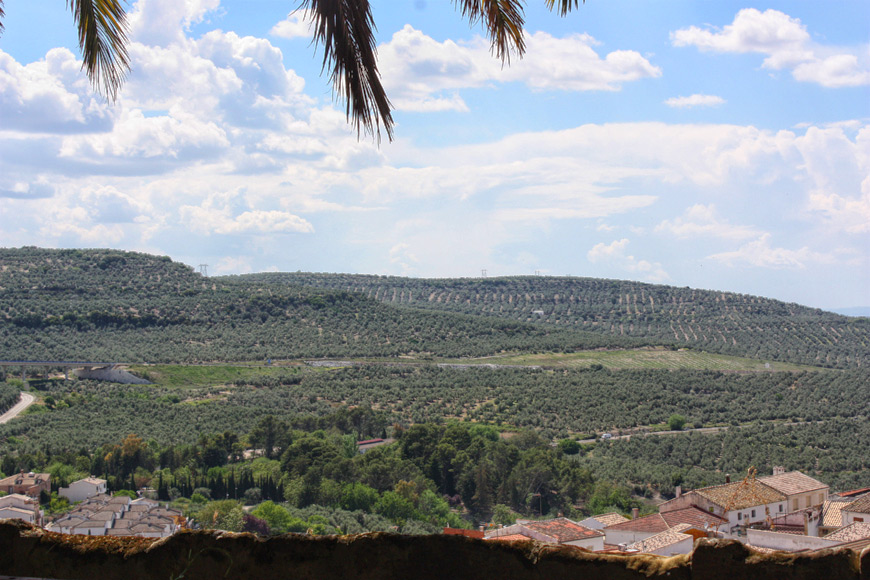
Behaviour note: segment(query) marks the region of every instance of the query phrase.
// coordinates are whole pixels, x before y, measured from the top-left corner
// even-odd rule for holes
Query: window
[[[751,511],[751,517],[753,517],[753,519],[756,515],[756,511],[754,509],[752,510]]]
[[[799,499],[795,498],[793,501],[793,511],[795,511],[799,509]]]
[[[742,520],[742,513],[738,512],[737,517],[738,521]]]
[[[779,504],[779,512],[783,512],[784,510],[784,504]]]
[[[862,523],[864,522],[864,518],[862,517],[854,517],[853,520],[853,522],[857,522]]]

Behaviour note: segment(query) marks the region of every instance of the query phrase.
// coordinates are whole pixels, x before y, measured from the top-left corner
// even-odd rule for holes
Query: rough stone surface
[[[137,580],[195,578],[322,580],[326,579],[361,580],[411,579],[422,580],[498,578],[548,580],[643,580],[659,578],[673,580],[808,579],[812,578],[867,579],[859,570],[861,560],[867,565],[868,555],[846,550],[825,550],[808,554],[759,554],[734,541],[699,540],[692,555],[667,558],[661,556],[596,554],[570,546],[556,546],[534,542],[489,542],[458,536],[403,536],[382,533],[320,537],[286,535],[262,540],[252,535],[215,532],[184,532],[160,540],[128,537],[72,536],[48,532],[16,520],[0,520],[0,575],[61,579]]]

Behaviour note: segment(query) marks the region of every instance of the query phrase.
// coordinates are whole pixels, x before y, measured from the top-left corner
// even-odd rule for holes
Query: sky
[[[502,66],[480,26],[467,23],[449,0],[372,0],[381,76],[395,110],[395,140],[357,136],[321,67],[322,54],[294,0],[140,0],[129,3],[131,73],[114,104],[95,93],[82,72],[73,17],[58,0],[5,0],[5,30],[0,39],[0,247],[111,248],[165,255],[212,275],[273,271],[343,272],[426,277],[528,275],[601,277],[752,294],[828,309],[870,305],[870,3],[863,0],[760,2],[653,0],[588,0],[565,17],[547,11],[545,0],[527,0],[525,55]]]

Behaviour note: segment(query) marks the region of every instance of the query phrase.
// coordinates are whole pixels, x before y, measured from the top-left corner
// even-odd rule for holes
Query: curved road
[[[6,412],[0,416],[0,424],[5,423],[15,417],[34,402],[34,396],[23,392],[22,391],[20,401]]]

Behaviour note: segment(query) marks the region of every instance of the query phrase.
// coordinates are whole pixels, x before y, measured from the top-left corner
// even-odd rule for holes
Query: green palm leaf
[[[356,127],[358,134],[362,130],[377,135],[379,141],[381,123],[390,141],[393,134],[393,122],[390,102],[382,85],[377,67],[376,48],[374,34],[374,25],[368,0],[303,0],[299,9],[307,10],[314,25],[314,42],[324,46],[323,68],[330,66],[335,91],[343,96],[347,104],[347,115]]]
[[[72,12],[79,32],[79,42],[83,58],[83,68],[87,73],[93,85],[108,98],[114,100],[129,68],[129,60],[127,50],[127,27],[125,11],[120,0],[66,0]]]
[[[515,50],[518,55],[522,56],[525,51],[525,46],[523,34],[524,16],[521,0],[453,0],[459,7],[463,16],[472,24],[482,21],[490,37],[493,49],[498,57],[504,62],[509,62],[511,49]]]

